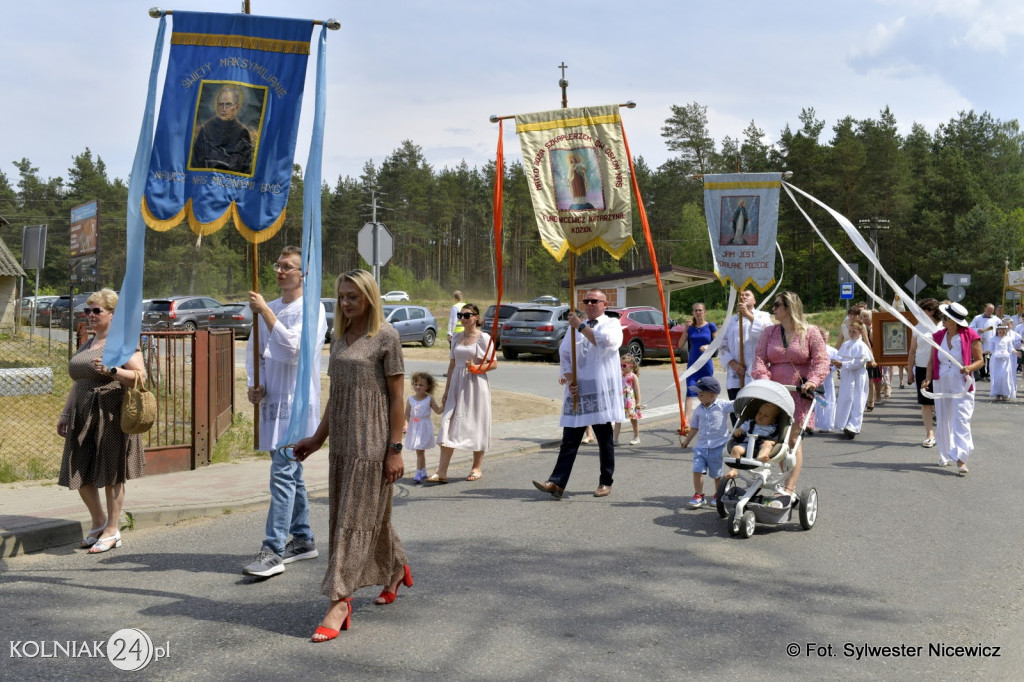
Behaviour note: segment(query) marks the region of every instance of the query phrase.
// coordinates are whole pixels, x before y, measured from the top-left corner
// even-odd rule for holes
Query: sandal
[[[115,535],[105,538],[101,537],[89,548],[89,553],[95,554],[102,553],[114,548],[118,548],[122,546],[122,540],[120,532],[118,530]]]
[[[965,462],[957,461],[958,468],[958,472],[957,472],[959,476],[964,476],[970,472]]]
[[[347,605],[346,614],[338,630],[333,629],[322,626],[318,626],[311,637],[311,641],[315,643],[320,643],[332,640],[338,637],[341,630],[348,630],[351,623],[352,609],[351,598],[341,600]]]
[[[466,477],[465,481],[476,481],[481,479],[483,475],[482,472],[476,471],[477,472],[472,472]]]
[[[934,438],[926,438],[922,443],[922,447],[927,448],[931,448],[935,446],[936,442]]]
[[[86,549],[92,547],[98,540],[103,531],[106,527],[106,520],[99,527],[91,529],[85,538],[80,543],[80,548]]]
[[[447,477],[442,478],[436,473],[423,480],[424,483],[441,484],[447,484],[448,482]]]

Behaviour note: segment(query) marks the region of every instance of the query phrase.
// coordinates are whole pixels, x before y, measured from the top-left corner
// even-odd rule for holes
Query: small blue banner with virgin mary
[[[237,230],[251,243],[260,243],[274,236],[284,221],[291,180],[297,132],[313,24],[308,20],[272,18],[241,14],[216,14],[175,11],[165,85],[142,204],[142,214],[148,227],[161,231],[171,229],[187,218],[190,228],[200,236],[216,232],[231,218]]]

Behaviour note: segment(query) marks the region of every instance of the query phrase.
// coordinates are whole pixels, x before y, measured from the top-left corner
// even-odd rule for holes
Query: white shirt
[[[720,350],[720,362],[727,372],[726,388],[740,388],[740,375],[729,366],[732,361],[740,362],[740,347],[738,314],[730,317],[727,322],[723,341]],[[770,315],[764,311],[754,311],[754,317],[752,321],[744,319],[743,324],[743,359],[746,369],[746,376],[744,385],[752,380],[750,373],[753,366],[755,353],[760,336],[764,329],[771,324]]]
[[[969,326],[975,329],[981,337],[983,348],[987,345],[989,341],[995,334],[995,329],[1000,323],[1000,319],[994,315],[986,317],[984,314],[978,314],[971,322]]]
[[[303,299],[301,296],[287,305],[279,298],[266,304],[278,319],[272,329],[268,331],[265,321],[261,315],[254,315],[259,326],[259,338],[260,384],[265,387],[267,393],[260,404],[260,450],[271,451],[285,435],[290,417],[298,369],[303,311]],[[325,310],[322,302],[319,306],[319,321],[316,332],[317,340],[313,365],[311,369],[309,391],[310,410],[305,435],[312,435],[320,421],[321,354],[327,329]],[[249,386],[253,386],[254,369],[253,362],[253,335],[249,336],[246,349],[246,368]]]
[[[560,371],[563,376],[572,372],[572,338],[576,339],[576,373],[578,389],[578,410],[574,411],[572,398],[567,382],[560,427],[576,427],[613,422],[621,422],[624,418],[620,361],[618,350],[622,344],[623,336],[620,321],[601,314],[592,328],[596,342],[592,343],[581,333],[568,330],[559,347]]]

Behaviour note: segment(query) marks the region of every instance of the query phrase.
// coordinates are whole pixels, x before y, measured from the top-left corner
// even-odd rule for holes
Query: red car
[[[661,311],[649,306],[636,306],[606,310],[606,314],[613,317],[618,317],[623,330],[623,341],[622,348],[642,361],[646,357],[669,357],[670,351],[665,338],[664,317]],[[676,357],[686,359],[685,349],[678,349],[677,347],[684,328],[670,320],[670,335],[672,343],[671,348],[675,349]]]

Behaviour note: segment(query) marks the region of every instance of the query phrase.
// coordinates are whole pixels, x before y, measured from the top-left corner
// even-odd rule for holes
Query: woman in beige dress
[[[328,641],[349,628],[352,613],[351,596],[357,588],[374,585],[386,586],[374,603],[381,605],[393,603],[400,583],[411,588],[413,581],[404,550],[391,521],[393,483],[403,476],[402,441],[404,417],[404,364],[399,335],[384,319],[379,290],[371,274],[359,269],[341,274],[336,281],[337,300],[329,369],[330,393],[324,415],[314,434],[297,442],[293,456],[301,462],[320,448],[330,435],[329,452],[330,540],[329,561],[321,592],[330,599],[330,606],[311,639],[314,643]]]
[[[482,460],[490,442],[492,418],[489,384],[487,372],[497,367],[497,362],[492,358],[484,364],[490,338],[479,326],[480,318],[479,308],[475,304],[466,303],[459,313],[464,329],[453,338],[444,394],[442,401],[443,409],[437,441],[440,446],[440,456],[437,472],[425,480],[429,483],[447,483],[449,463],[456,449],[470,450],[473,454],[472,469],[466,480],[475,481],[482,478]]]
[[[134,384],[137,370],[144,382],[146,375],[141,353],[138,349],[123,367],[104,367],[102,357],[118,295],[110,289],[103,289],[89,296],[86,303],[86,320],[95,335],[72,358],[69,364],[69,374],[74,381],[57,424],[57,433],[66,439],[58,484],[78,491],[91,516],[92,528],[80,545],[91,553],[102,553],[123,544],[119,529],[119,518],[124,503],[125,481],[142,476],[145,465],[144,449],[139,434],[125,434],[121,429],[120,414],[125,388]],[[106,511],[100,499],[99,488],[105,489]]]

